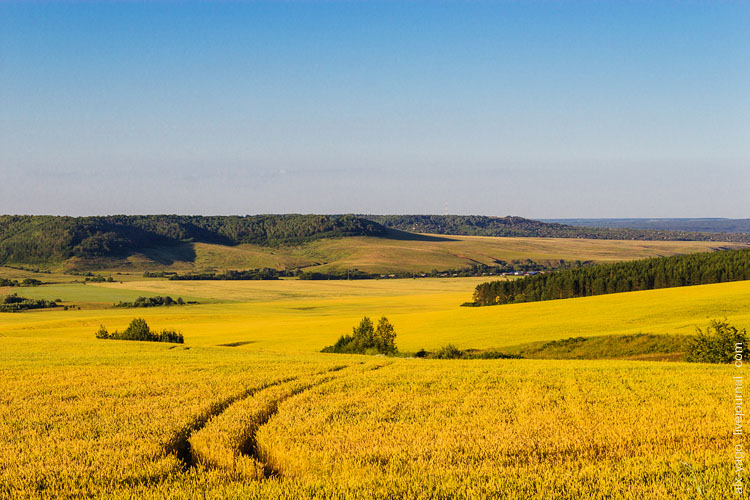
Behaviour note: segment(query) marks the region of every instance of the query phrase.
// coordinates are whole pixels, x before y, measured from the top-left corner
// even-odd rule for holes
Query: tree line
[[[112,306],[116,308],[128,308],[151,307],[160,307],[176,305],[197,304],[197,302],[192,301],[186,302],[180,297],[174,299],[170,296],[159,296],[147,297],[139,296],[133,302],[121,301]]]
[[[20,312],[25,310],[49,308],[59,307],[57,302],[43,299],[33,299],[21,297],[15,294],[11,294],[0,299],[0,312]]]
[[[594,265],[525,277],[515,280],[485,282],[476,287],[472,302],[465,304],[479,306],[561,299],[633,291],[717,283],[750,279],[750,249],[742,249],[653,258],[609,264]]]

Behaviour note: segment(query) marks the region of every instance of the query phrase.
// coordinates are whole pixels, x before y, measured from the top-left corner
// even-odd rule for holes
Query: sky
[[[535,218],[594,217],[750,217],[750,2],[711,1],[543,2],[376,1],[198,2],[14,2],[0,1],[0,213],[87,215],[110,214],[404,213],[514,215]]]

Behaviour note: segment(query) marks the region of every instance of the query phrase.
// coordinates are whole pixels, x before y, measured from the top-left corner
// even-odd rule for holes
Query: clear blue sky
[[[444,213],[562,217],[750,217],[750,3],[746,2],[410,2],[120,2],[0,3],[0,213],[104,214],[113,213]]]

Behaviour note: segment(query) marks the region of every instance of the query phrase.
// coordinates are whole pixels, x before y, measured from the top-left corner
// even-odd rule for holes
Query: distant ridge
[[[612,228],[621,228],[659,230],[729,233],[750,233],[750,219],[706,218],[589,218],[587,219],[543,219],[543,222],[589,227]]]
[[[634,229],[622,227],[584,227],[552,222],[537,221],[516,216],[498,217],[471,215],[361,215],[363,217],[381,224],[386,227],[407,231],[426,233],[452,235],[469,235],[507,237],[539,237],[604,239],[698,241],[717,241],[750,242],[750,234],[742,233],[728,233],[657,229]]]

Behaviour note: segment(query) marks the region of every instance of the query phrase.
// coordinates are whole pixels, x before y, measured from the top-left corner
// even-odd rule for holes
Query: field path
[[[236,477],[259,480],[273,476],[279,476],[282,472],[273,468],[265,458],[266,454],[258,448],[255,436],[260,428],[268,422],[277,413],[281,403],[309,389],[350,375],[351,369],[372,370],[380,368],[388,363],[379,362],[366,364],[363,362],[358,365],[346,365],[338,366],[304,379],[296,378],[280,381],[253,392],[242,398],[238,398],[218,412],[213,414],[199,428],[195,428],[187,437],[183,455],[177,454],[188,466],[200,465],[205,467],[222,469]]]

